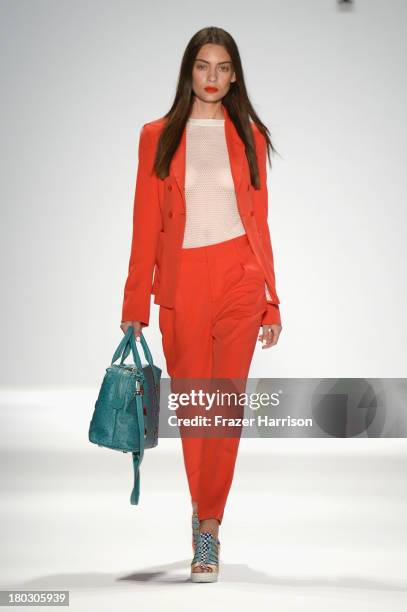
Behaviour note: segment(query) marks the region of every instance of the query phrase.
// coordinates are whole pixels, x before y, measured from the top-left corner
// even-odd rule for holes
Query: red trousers
[[[160,306],[159,323],[168,373],[171,379],[184,378],[231,378],[246,381],[261,325],[262,317],[267,308],[264,274],[245,235],[208,246],[182,249],[174,306],[170,308]],[[221,523],[234,472],[240,437],[214,437],[194,438],[181,435],[184,461],[192,501],[197,502],[199,520],[215,518]]]

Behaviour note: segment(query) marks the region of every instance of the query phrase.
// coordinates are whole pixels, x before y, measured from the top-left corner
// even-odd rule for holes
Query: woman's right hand
[[[134,329],[134,333],[136,341],[140,342],[140,338],[143,325],[140,321],[122,321],[120,327],[125,335],[128,329],[131,325]]]

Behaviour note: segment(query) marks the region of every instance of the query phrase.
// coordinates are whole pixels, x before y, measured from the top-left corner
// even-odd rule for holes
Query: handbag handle
[[[141,342],[145,356],[149,365],[150,365],[153,376],[156,395],[158,400],[158,395],[159,379],[158,374],[154,366],[152,355],[143,334],[140,335]],[[121,364],[127,356],[130,350],[130,345],[136,363],[135,355],[137,355],[139,361],[140,361],[138,353],[134,334],[130,334],[129,342],[126,345],[123,354]],[[137,365],[142,371],[142,364],[138,365],[137,361]]]
[[[134,328],[130,326],[119,344],[113,356],[112,360],[111,365],[121,356],[121,366],[129,353],[131,347],[133,355],[134,361],[138,369],[142,370],[142,365],[135,343],[130,342],[132,337],[134,341]],[[148,355],[151,360],[151,354],[147,346],[147,353],[144,345],[146,340],[143,338],[144,341],[143,346],[144,353],[148,361]]]
[[[154,365],[152,355],[150,351],[144,336],[141,332],[140,339],[144,354],[149,365],[152,366]],[[123,353],[121,365],[128,355],[130,351],[130,344],[131,343],[127,342]],[[133,338],[134,340],[134,336],[133,334]],[[132,337],[131,335],[130,338]]]
[[[132,351],[134,362],[139,370],[142,371],[142,364],[138,352],[134,335],[134,329],[131,325],[126,332],[115,352],[112,359],[111,366],[121,355],[121,365],[127,357],[130,351]],[[141,334],[140,337],[141,343],[145,357],[152,370],[155,386],[157,388],[159,384],[158,377],[154,367],[153,358],[143,334]]]
[[[120,357],[123,351],[123,350],[128,342],[131,334],[133,332],[133,328],[129,327],[119,344],[114,353],[112,358],[111,365]]]

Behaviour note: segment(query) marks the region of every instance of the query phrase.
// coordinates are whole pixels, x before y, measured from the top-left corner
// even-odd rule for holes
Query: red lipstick
[[[218,91],[218,88],[209,86],[208,86],[203,89],[209,93],[214,93]]]

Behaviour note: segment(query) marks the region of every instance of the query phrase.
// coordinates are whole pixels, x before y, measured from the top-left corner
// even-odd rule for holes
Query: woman
[[[125,286],[121,328],[125,333],[132,324],[138,341],[143,328],[149,325],[151,293],[155,294],[154,303],[160,305],[159,322],[167,368],[171,381],[191,378],[233,380],[232,386],[240,386],[235,380],[246,382],[260,326],[263,330],[258,339],[266,349],[277,344],[282,327],[275,284],[273,256],[268,225],[268,203],[266,162],[268,147],[274,150],[265,127],[251,106],[246,89],[238,49],[232,37],[221,28],[209,27],[201,30],[192,37],[183,56],[175,99],[170,110],[165,116],[145,124],[141,130],[133,219],[133,234],[127,281]],[[192,438],[181,432],[183,453],[193,510],[192,520],[194,557],[191,566],[191,579],[195,582],[217,581],[219,565],[219,528],[233,476],[240,436]]]

